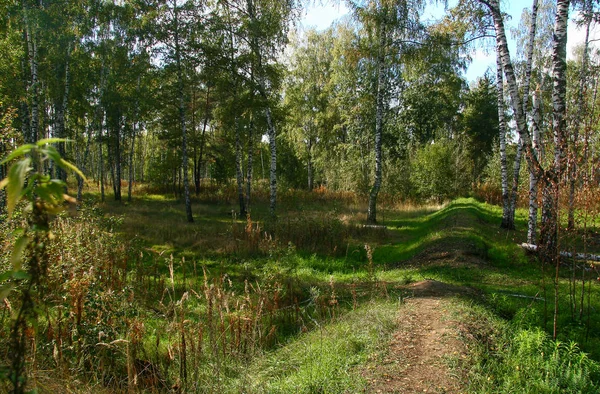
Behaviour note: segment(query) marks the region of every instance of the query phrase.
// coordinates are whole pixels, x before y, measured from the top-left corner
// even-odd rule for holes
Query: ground
[[[468,290],[433,280],[428,280],[415,283],[407,287],[409,294],[399,312],[397,330],[394,334],[383,362],[369,364],[364,375],[369,382],[368,392],[379,393],[457,393],[465,392],[460,378],[451,367],[452,362],[465,357],[466,350],[463,343],[459,338],[460,334],[458,325],[452,320],[450,312],[451,301],[447,298],[469,292]]]

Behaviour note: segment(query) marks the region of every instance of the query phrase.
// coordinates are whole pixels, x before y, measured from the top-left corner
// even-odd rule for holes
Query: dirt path
[[[446,296],[464,293],[465,289],[430,280],[413,284],[410,288],[414,296],[407,299],[399,314],[398,329],[395,333],[384,360],[371,365],[365,374],[370,384],[367,392],[373,393],[464,393],[460,378],[449,366],[465,356],[464,346],[458,338],[458,330],[449,312],[450,302]]]

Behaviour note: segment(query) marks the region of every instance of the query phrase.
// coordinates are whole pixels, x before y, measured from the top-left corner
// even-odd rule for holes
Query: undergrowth
[[[135,199],[131,205],[85,204],[76,217],[58,216],[52,223],[53,238],[47,247],[50,255],[47,297],[41,303],[38,324],[29,331],[28,370],[31,385],[41,392],[68,391],[121,392],[360,392],[368,389],[357,370],[367,357],[385,345],[397,316],[395,299],[403,293],[403,285],[429,278],[477,289],[479,304],[464,313],[465,338],[473,350],[467,369],[472,392],[559,392],[597,392],[599,348],[598,321],[599,292],[594,283],[590,290],[590,306],[579,320],[570,318],[568,297],[560,298],[560,342],[552,342],[545,333],[544,305],[553,303],[552,292],[542,293],[541,268],[516,245],[524,233],[499,230],[500,209],[469,199],[457,200],[443,207],[396,207],[387,211],[385,227],[363,227],[356,201],[343,194],[329,201],[326,192],[320,191],[313,200],[307,194],[290,194],[289,211],[277,223],[262,219],[263,206],[255,207],[252,216],[241,220],[231,215],[231,205],[197,204],[197,225],[183,224],[183,204],[170,198]],[[0,307],[0,355],[3,360],[10,359],[5,339],[17,297],[10,297]],[[12,222],[0,221],[0,266],[6,267],[14,238],[9,234],[19,221],[18,215]],[[561,294],[568,294],[570,272],[566,266],[561,281]],[[517,225],[524,229],[524,213],[519,213]]]
[[[475,393],[579,393],[597,393],[600,389],[600,363],[589,358],[575,342],[553,341],[549,335],[538,327],[526,327],[518,321],[508,322],[480,306],[472,304],[462,304],[457,307],[457,314],[461,323],[461,330],[465,341],[470,347],[470,359],[465,369],[465,380],[469,382],[469,391]]]

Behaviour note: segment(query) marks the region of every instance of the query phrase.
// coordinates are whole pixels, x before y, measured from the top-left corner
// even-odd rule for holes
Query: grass
[[[319,326],[311,332],[301,336],[288,345],[267,354],[254,362],[248,374],[251,378],[251,386],[245,386],[249,392],[264,393],[312,393],[361,392],[366,389],[366,381],[357,368],[370,357],[386,348],[390,335],[394,329],[398,307],[397,303],[388,301],[370,301],[355,311],[350,312],[334,322]]]
[[[362,227],[365,207],[354,195],[319,192],[283,192],[278,223],[267,220],[267,199],[257,198],[250,221],[234,217],[235,204],[204,196],[194,201],[194,224],[186,223],[183,203],[161,195],[136,196],[131,204],[93,203],[83,210],[79,219],[61,218],[55,224],[49,287],[55,296],[43,300],[47,308],[39,321],[35,364],[30,371],[41,387],[51,387],[51,382],[79,379],[83,387],[103,387],[113,391],[178,389],[187,392],[239,392],[242,387],[251,392],[360,392],[367,386],[361,375],[354,372],[385,345],[394,327],[398,300],[408,283],[428,279],[474,288],[479,295],[467,304],[456,301],[458,318],[468,330],[473,351],[467,368],[473,392],[512,392],[525,383],[516,370],[530,365],[536,383],[528,392],[549,392],[556,381],[568,389],[593,392],[587,385],[597,374],[595,361],[600,360],[600,289],[592,282],[582,319],[571,314],[568,266],[561,271],[559,329],[560,346],[548,339],[553,301],[551,269],[543,279],[541,267],[516,244],[525,239],[525,211],[517,214],[517,231],[500,230],[500,208],[468,199],[460,199],[443,206],[420,207],[396,205],[388,207],[381,228]],[[2,265],[8,262],[10,243],[7,237],[0,256]],[[2,334],[5,339],[9,320],[3,317]],[[6,346],[0,340],[0,351],[8,358]],[[5,222],[2,232],[8,233],[11,225]],[[85,197],[93,202],[98,198],[91,193]],[[580,348],[589,354],[584,361]]]

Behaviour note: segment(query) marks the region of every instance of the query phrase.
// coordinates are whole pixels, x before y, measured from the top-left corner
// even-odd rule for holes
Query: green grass
[[[311,332],[300,336],[285,346],[267,354],[254,362],[248,374],[252,385],[246,387],[248,392],[263,393],[325,393],[362,392],[366,387],[365,379],[360,373],[360,365],[366,362],[369,357],[384,351],[394,330],[398,307],[398,303],[387,301],[375,301],[367,303],[357,310],[348,313],[338,320],[319,326]]]
[[[82,294],[86,309],[81,326],[71,328],[94,361],[104,363],[84,379],[91,388],[103,379],[113,381],[115,390],[127,385],[125,352],[120,348],[93,353],[100,330],[113,336],[102,341],[126,340],[136,344],[137,358],[150,361],[160,369],[166,385],[174,385],[182,379],[183,370],[188,370],[188,389],[192,392],[286,392],[361,392],[366,384],[358,371],[368,358],[381,351],[394,328],[397,306],[393,300],[405,292],[404,285],[429,278],[474,289],[476,296],[469,302],[455,300],[457,318],[467,329],[472,355],[462,370],[467,370],[472,392],[553,392],[553,385],[571,392],[595,392],[589,382],[597,377],[597,364],[589,360],[600,360],[600,290],[594,281],[581,318],[572,319],[567,266],[561,272],[558,325],[560,345],[549,339],[554,301],[551,268],[542,275],[542,267],[517,245],[525,239],[526,212],[518,211],[516,231],[500,230],[501,209],[470,199],[459,199],[441,207],[388,207],[381,228],[363,227],[365,206],[350,197],[291,192],[283,194],[278,223],[267,221],[267,200],[257,199],[252,216],[252,227],[232,215],[236,205],[207,198],[193,201],[195,224],[186,223],[183,203],[175,199],[158,195],[137,196],[130,204],[108,202],[83,211],[83,220],[68,222],[57,233],[60,241],[52,252],[60,256],[52,275],[64,298],[53,300],[56,309],[47,315],[54,324],[65,324],[57,310],[75,314],[75,296]],[[253,318],[254,327],[245,334],[252,351],[239,350],[232,324]],[[52,365],[53,344],[40,343],[38,359]],[[190,356],[182,356],[181,336],[202,344],[203,349],[187,347]],[[79,352],[65,340],[65,352],[75,360],[86,358]],[[110,267],[110,279],[103,279],[106,272],[89,267]],[[370,262],[365,244],[375,251]],[[124,285],[119,289],[111,288],[111,281]],[[72,371],[81,371],[84,360]],[[60,283],[67,271],[69,280]],[[210,312],[207,299],[216,310]],[[337,304],[331,308],[333,293]],[[100,328],[93,318],[104,323]]]

